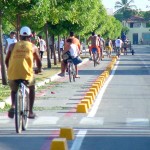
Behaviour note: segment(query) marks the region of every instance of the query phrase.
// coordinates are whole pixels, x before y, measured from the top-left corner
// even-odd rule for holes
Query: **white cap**
[[[31,36],[31,29],[29,27],[25,26],[21,28],[20,31],[20,35],[23,36]]]

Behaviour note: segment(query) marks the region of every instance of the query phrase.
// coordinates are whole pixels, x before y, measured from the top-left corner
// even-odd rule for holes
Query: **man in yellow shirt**
[[[15,100],[15,96],[18,88],[18,84],[15,81],[21,79],[26,81],[29,89],[29,105],[30,103],[29,110],[29,118],[35,118],[35,114],[33,112],[33,106],[35,98],[35,82],[33,68],[33,60],[36,60],[37,67],[39,72],[41,72],[42,63],[41,62],[37,46],[36,46],[30,42],[31,35],[31,31],[29,27],[25,26],[26,27],[22,27],[20,31],[20,41],[16,43],[10,45],[8,52],[6,56],[5,63],[7,67],[7,71],[9,83],[11,90],[11,96],[12,104],[10,109],[8,112],[8,117],[13,118],[14,116]]]

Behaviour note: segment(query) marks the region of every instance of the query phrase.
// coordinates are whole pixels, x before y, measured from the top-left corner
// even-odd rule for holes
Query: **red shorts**
[[[93,48],[96,48],[98,53],[100,54],[100,47],[98,46],[90,46],[89,50],[92,51]]]

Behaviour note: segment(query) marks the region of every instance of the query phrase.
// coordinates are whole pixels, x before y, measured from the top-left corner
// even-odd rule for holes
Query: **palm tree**
[[[134,2],[134,0],[122,0],[120,1],[116,1],[115,5],[115,9],[118,9],[113,13],[115,14],[121,12],[119,13],[124,13],[126,10],[130,10],[138,8],[135,6],[137,5],[134,5],[130,4]]]

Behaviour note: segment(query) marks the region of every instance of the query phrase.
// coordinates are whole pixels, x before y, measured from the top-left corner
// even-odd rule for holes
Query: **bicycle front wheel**
[[[17,133],[21,133],[22,129],[22,100],[23,96],[21,90],[22,89],[18,89],[17,94],[16,92],[15,105],[15,125],[16,131]]]
[[[26,130],[27,128],[28,122],[29,108],[29,95],[27,91],[28,90],[25,90],[24,103],[23,108],[24,106],[24,110],[22,118],[22,130]]]

